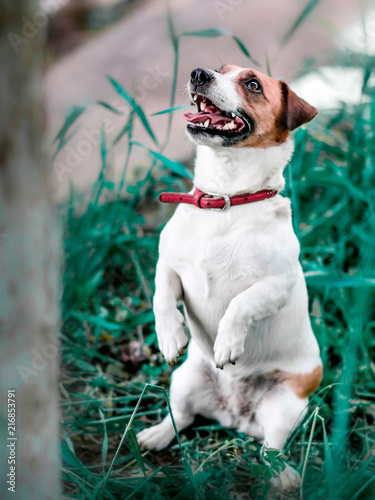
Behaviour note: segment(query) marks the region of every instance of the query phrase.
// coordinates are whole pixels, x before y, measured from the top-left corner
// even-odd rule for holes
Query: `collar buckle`
[[[216,193],[208,192],[205,194],[215,197],[223,198],[225,203],[223,207],[219,208],[211,208],[211,210],[216,211],[227,211],[231,205],[231,201],[229,196],[227,195],[220,194]]]

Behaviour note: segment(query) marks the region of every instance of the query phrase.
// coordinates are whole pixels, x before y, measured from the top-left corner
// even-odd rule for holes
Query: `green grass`
[[[217,422],[198,419],[193,427],[181,433],[180,440],[161,453],[141,453],[135,439],[135,431],[158,422],[166,414],[168,406],[167,390],[171,372],[158,350],[152,310],[153,283],[159,233],[167,218],[156,202],[160,190],[186,190],[191,174],[186,166],[162,155],[172,123],[172,112],[167,113],[167,136],[162,140],[155,135],[151,121],[127,91],[111,78],[113,87],[129,104],[130,112],[116,140],[109,145],[103,132],[101,142],[102,170],[86,205],[73,190],[69,203],[60,210],[64,227],[66,265],[64,273],[61,394],[64,498],[91,499],[292,498],[340,500],[369,499],[375,497],[374,464],[375,434],[374,294],[375,206],[375,92],[365,84],[369,70],[364,70],[364,95],[370,96],[369,102],[323,115],[308,128],[297,131],[295,154],[285,173],[287,181],[286,195],[292,199],[294,228],[301,243],[301,259],[309,290],[311,322],[320,346],[324,365],[324,382],[311,400],[305,420],[289,439],[284,453],[303,476],[303,486],[296,494],[283,496],[269,489],[268,479],[283,466],[284,457],[276,454],[260,455],[260,447],[252,438],[220,426]],[[137,183],[127,184],[125,174],[130,162],[132,148],[143,146],[133,139],[132,130],[134,119],[139,119],[156,145],[150,153],[150,165],[144,167],[145,177]],[[128,144],[128,154],[120,186],[106,180],[107,153],[120,141]],[[79,106],[70,114],[59,138],[58,148],[64,147],[71,126],[84,110]],[[175,75],[169,109],[174,107],[179,39],[169,16],[171,37],[175,51]],[[218,31],[210,30],[205,36],[218,36]],[[238,46],[246,53],[247,49],[235,38]]]

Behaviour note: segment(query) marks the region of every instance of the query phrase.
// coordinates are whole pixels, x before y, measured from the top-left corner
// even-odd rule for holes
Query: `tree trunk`
[[[59,320],[58,303],[60,292],[60,240],[58,220],[51,199],[49,180],[49,166],[44,151],[43,133],[44,117],[41,94],[45,40],[44,34],[47,17],[37,0],[0,0],[0,51],[1,69],[0,107],[1,111],[0,132],[0,325],[1,332],[0,367],[0,413],[1,429],[0,452],[0,497],[43,500],[60,498],[58,391],[58,368],[59,362],[57,330]],[[16,427],[13,435],[13,394],[10,390],[15,390]],[[13,484],[13,472],[15,472],[15,488]]]

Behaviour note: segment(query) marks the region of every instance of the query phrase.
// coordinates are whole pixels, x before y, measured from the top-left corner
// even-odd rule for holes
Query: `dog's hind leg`
[[[196,347],[191,340],[189,347],[187,360],[178,368],[172,374],[170,392],[170,402],[175,423],[178,431],[182,430],[191,424],[194,420],[195,414],[194,407],[194,403],[199,397],[198,393],[202,391],[202,369],[201,360],[197,357]],[[171,416],[168,414],[160,424],[145,429],[136,435],[141,449],[160,450],[168,446],[175,436]]]
[[[266,448],[270,448],[282,450],[288,436],[299,424],[303,418],[308,400],[299,398],[294,392],[280,383],[271,391],[266,395],[260,403],[256,412],[256,420],[263,429],[264,435],[264,444]],[[299,473],[286,463],[286,467],[273,482],[274,485],[284,490],[290,490],[298,487],[300,480]]]
[[[137,434],[137,439],[141,450],[153,450],[160,451],[168,446],[175,436],[174,428],[172,422],[170,414],[168,414],[160,424],[147,428]],[[173,414],[176,426],[178,431],[182,430],[193,422],[194,418],[188,415],[182,413],[172,407]]]
[[[264,435],[264,443],[267,447],[281,449],[290,433],[299,423],[303,417],[305,408],[308,402],[308,399],[301,399],[288,388],[280,384],[266,394],[260,403],[256,411],[256,421],[260,424],[263,429]]]

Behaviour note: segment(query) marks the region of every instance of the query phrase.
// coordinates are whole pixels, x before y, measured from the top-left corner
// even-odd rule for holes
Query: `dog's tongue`
[[[184,119],[191,123],[200,123],[204,124],[209,119],[209,126],[223,126],[227,123],[233,122],[237,125],[237,130],[241,130],[245,126],[242,120],[238,117],[232,118],[226,117],[222,115],[219,109],[214,106],[208,106],[205,110],[200,112],[194,113],[189,112],[182,115]]]
[[[182,115],[184,119],[192,123],[205,123],[208,118],[210,121],[210,125],[223,125],[226,123],[233,121],[233,119],[225,117],[221,114],[219,109],[213,106],[208,106],[205,110],[200,112],[194,113],[189,112]]]

